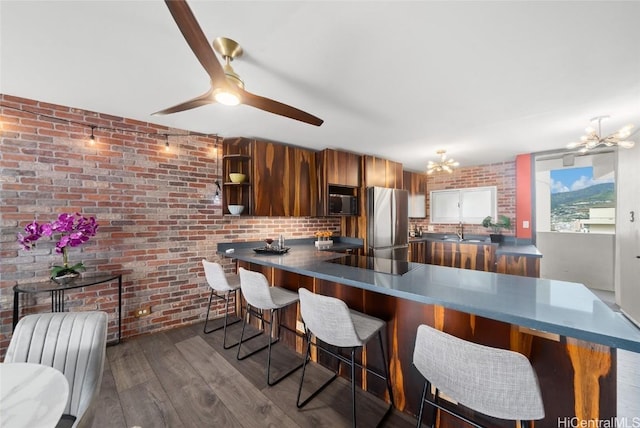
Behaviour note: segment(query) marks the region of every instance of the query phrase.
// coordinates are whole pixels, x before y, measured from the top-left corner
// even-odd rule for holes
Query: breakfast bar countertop
[[[271,255],[257,254],[252,249],[261,243],[218,243],[218,254],[243,261],[339,283],[421,303],[436,305],[508,323],[640,353],[640,330],[620,313],[614,311],[583,285],[564,281],[534,278],[414,263],[408,263],[410,271],[402,275],[380,273],[370,269],[347,266],[326,261],[346,256],[332,251],[320,251],[315,248],[312,241],[297,240],[288,242],[289,252],[282,255]],[[342,246],[358,248],[356,241],[352,243],[342,242]]]

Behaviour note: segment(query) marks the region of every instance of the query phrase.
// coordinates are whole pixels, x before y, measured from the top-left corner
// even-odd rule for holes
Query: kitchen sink
[[[483,240],[475,239],[466,239],[452,238],[446,237],[441,239],[444,241],[451,242],[462,242],[475,243],[479,243],[484,242]]]

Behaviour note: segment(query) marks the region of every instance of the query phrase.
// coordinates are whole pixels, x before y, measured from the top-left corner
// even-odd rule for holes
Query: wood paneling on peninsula
[[[615,350],[606,346],[565,337],[555,340],[521,331],[518,326],[435,305],[424,304],[330,281],[239,260],[237,265],[264,273],[271,283],[295,291],[301,287],[320,294],[333,296],[345,301],[350,308],[381,318],[387,322],[385,347],[389,356],[389,365],[396,407],[400,410],[415,415],[418,409],[423,383],[423,379],[412,365],[412,352],[418,325],[426,324],[468,341],[520,352],[530,360],[537,374],[541,386],[546,417],[535,423],[536,428],[556,426],[559,420],[576,417],[580,420],[606,420],[616,415],[616,377]],[[356,378],[362,388],[388,401],[385,384],[373,376],[358,370]],[[462,410],[466,416],[484,425],[498,428],[514,426],[513,422],[493,418],[468,410]],[[382,360],[377,345],[364,349],[362,359],[377,370],[381,370]],[[470,426],[441,412],[439,428],[465,428]],[[302,341],[290,332],[283,337],[283,342],[300,353],[304,350]],[[295,329],[299,314],[291,307],[282,318],[288,326]],[[428,411],[423,422],[430,423],[431,415]],[[329,366],[330,362],[320,358],[320,362]],[[476,259],[476,266],[483,265]],[[475,257],[481,257],[479,249]]]

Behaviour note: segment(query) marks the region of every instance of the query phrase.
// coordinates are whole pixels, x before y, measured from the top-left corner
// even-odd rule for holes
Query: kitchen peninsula
[[[539,426],[555,426],[559,417],[577,417],[584,420],[611,418],[616,415],[616,347],[640,353],[640,331],[620,314],[613,311],[581,284],[406,262],[406,273],[401,275],[380,272],[393,267],[385,261],[315,249],[312,243],[290,243],[290,252],[283,255],[258,255],[251,250],[260,243],[223,243],[218,245],[219,254],[236,259],[239,266],[264,273],[271,283],[294,290],[304,287],[318,293],[341,298],[352,308],[387,320],[387,335],[390,351],[390,365],[397,408],[415,414],[418,404],[422,381],[410,363],[417,325],[425,323],[467,340],[521,352],[530,359],[539,377],[547,416]],[[367,380],[364,388],[384,398],[384,387]],[[503,426],[503,422],[470,414],[474,418],[494,426]],[[358,267],[331,262],[341,258],[350,258]],[[295,327],[296,313],[285,314],[286,322]],[[299,350],[301,344],[292,339],[286,343]],[[367,356],[368,361],[380,361],[372,351]],[[225,253],[233,247],[233,253]]]

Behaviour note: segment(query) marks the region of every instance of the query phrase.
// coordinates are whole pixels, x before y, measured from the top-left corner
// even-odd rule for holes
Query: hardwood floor
[[[273,387],[266,386],[266,350],[242,361],[236,361],[237,348],[223,350],[221,331],[205,335],[202,331],[202,322],[195,325],[126,340],[118,345],[107,348],[107,358],[94,427],[108,428],[211,427],[346,427],[351,425],[349,382],[339,378],[303,409],[298,411],[295,403],[300,375],[300,370]],[[640,416],[640,354],[618,350],[618,416],[630,419]],[[358,390],[358,426],[374,426],[387,409],[381,400]],[[272,363],[276,370],[285,370],[300,361],[300,357],[288,350],[275,345]],[[395,411],[382,423],[383,427],[409,427],[415,425],[415,419]],[[308,370],[311,388],[329,377],[330,372],[314,364]],[[230,342],[238,338],[241,326],[236,324],[228,328]],[[248,343],[254,347],[267,342],[261,338]]]
[[[223,351],[221,330],[207,335],[202,333],[203,323],[126,340],[116,346],[107,348],[107,358],[94,427],[116,428],[201,427],[338,427],[351,425],[351,406],[349,384],[345,379],[338,379],[300,411],[296,406],[296,396],[301,371],[295,373],[273,387],[266,387],[266,350],[242,361],[236,361],[237,347]],[[369,394],[359,391],[357,398],[359,426],[374,426],[387,409],[387,405]],[[272,360],[272,369],[284,371],[302,360],[294,353],[276,344]],[[395,410],[381,425],[387,427],[407,427],[415,425],[415,420]],[[331,373],[314,364],[307,371],[312,385],[321,383]],[[239,336],[240,324],[228,328],[231,341]],[[256,347],[264,339],[260,338],[248,343]]]

